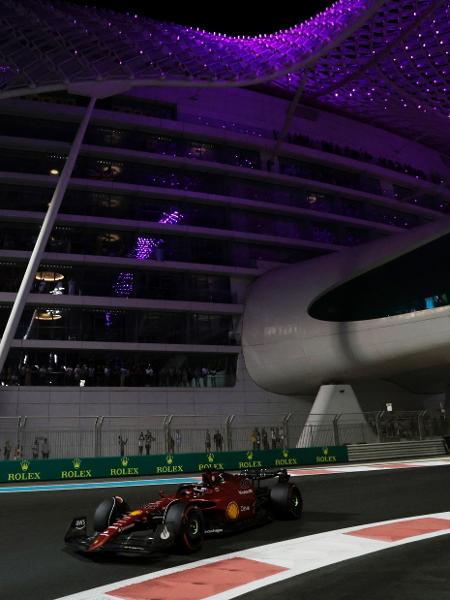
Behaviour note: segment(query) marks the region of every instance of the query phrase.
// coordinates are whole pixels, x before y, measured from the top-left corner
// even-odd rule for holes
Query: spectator
[[[26,386],[30,386],[32,383],[32,371],[28,364],[25,370],[25,376],[24,385]]]
[[[216,387],[216,370],[214,369],[212,369],[209,371],[211,384],[212,387]]]
[[[120,452],[120,456],[124,456],[125,454],[125,448],[127,444],[128,440],[128,437],[125,441],[121,434],[119,434],[118,439],[118,443]]]
[[[219,430],[216,430],[214,435],[214,439],[215,447],[216,451],[220,452],[222,451],[223,437]]]
[[[211,436],[209,430],[206,431],[205,440],[205,450],[208,454],[211,450]]]
[[[276,443],[277,439],[276,429],[273,427],[271,427],[271,445],[272,449],[276,449],[277,445]]]
[[[257,449],[257,438],[256,427],[252,432],[250,436],[250,440],[252,445],[252,449],[255,450]]]
[[[39,456],[39,442],[37,438],[36,437],[31,448],[32,452],[32,457],[33,459],[37,459]]]
[[[11,442],[8,440],[6,440],[4,447],[4,459],[6,460],[10,460],[11,448]]]
[[[168,450],[169,454],[174,454],[175,450],[175,442],[173,437],[169,431],[168,436],[168,444],[167,442]]]
[[[138,440],[138,453],[141,457],[142,456],[144,447],[144,442],[145,440],[143,432],[141,430]]]
[[[154,373],[153,369],[149,363],[145,370],[145,384],[147,387],[153,385],[153,379]]]
[[[263,427],[261,431],[262,439],[263,450],[268,450],[269,448],[268,436],[265,427]]]
[[[255,428],[256,440],[256,449],[259,450],[261,449],[261,434],[259,430],[259,428]]]
[[[121,367],[120,372],[120,386],[122,387],[126,386],[129,374],[129,369],[125,367]]]
[[[47,438],[44,438],[41,448],[42,456],[43,459],[48,459],[49,457],[50,450]]]
[[[180,452],[181,448],[182,437],[181,432],[178,428],[175,433],[175,440],[177,452]]]
[[[207,387],[208,368],[204,367],[203,366],[201,370],[201,374],[203,385],[203,387]]]
[[[18,460],[22,459],[23,453],[22,451],[23,449],[21,445],[17,445],[15,449],[13,460]]]
[[[149,429],[147,429],[145,436],[145,445],[146,455],[149,455],[150,453],[152,442],[153,441],[157,440],[156,439],[151,433]]]

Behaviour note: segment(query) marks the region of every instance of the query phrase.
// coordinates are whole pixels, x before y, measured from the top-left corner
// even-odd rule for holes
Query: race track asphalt
[[[3,494],[0,498],[0,599],[5,600],[52,600],[71,593],[209,557],[286,539],[367,523],[450,510],[450,472],[448,466],[319,476],[301,477],[296,480],[302,491],[305,507],[304,517],[299,521],[278,521],[251,531],[227,537],[207,540],[200,552],[188,557],[171,553],[163,553],[146,558],[119,557],[96,560],[72,553],[64,548],[63,537],[72,516],[91,515],[97,504],[108,495],[119,494],[125,497],[132,507],[156,496],[158,488],[121,488],[119,484],[114,490],[94,490]],[[416,543],[346,562],[277,584],[276,589],[269,587],[241,597],[246,599],[287,597],[305,600],[360,600],[385,600],[405,598],[409,600],[450,599],[450,549],[450,535]],[[173,491],[173,486],[164,486],[164,491]]]

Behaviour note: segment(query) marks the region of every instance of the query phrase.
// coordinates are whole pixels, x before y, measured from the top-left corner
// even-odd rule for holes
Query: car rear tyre
[[[183,502],[177,502],[170,505],[166,513],[165,520],[165,525],[174,537],[174,543],[176,548],[180,551],[186,553],[191,553],[197,551],[202,546],[204,534],[204,520],[202,512],[194,506]]]
[[[113,523],[119,519],[130,510],[126,502],[120,496],[115,496],[106,499],[99,504],[94,514],[94,529],[98,532],[103,531],[109,527]]]
[[[290,483],[280,482],[273,487],[270,492],[270,501],[271,507],[275,515],[282,518],[297,519],[301,517],[303,508],[303,502],[300,490],[295,484]]]

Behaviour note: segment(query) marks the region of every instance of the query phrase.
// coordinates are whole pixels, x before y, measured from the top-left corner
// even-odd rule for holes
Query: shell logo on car
[[[230,520],[235,520],[238,518],[239,514],[239,508],[238,504],[234,501],[230,501],[232,502],[229,502],[226,508],[225,513],[226,517]]]

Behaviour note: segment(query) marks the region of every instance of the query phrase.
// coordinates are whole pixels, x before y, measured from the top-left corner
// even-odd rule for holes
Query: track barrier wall
[[[49,481],[83,479],[112,478],[188,473],[196,473],[206,470],[239,470],[249,468],[280,468],[306,465],[331,464],[348,462],[347,446],[328,446],[326,447],[246,451],[156,455],[61,459],[35,459],[9,460],[0,462],[0,483],[28,481]]]

